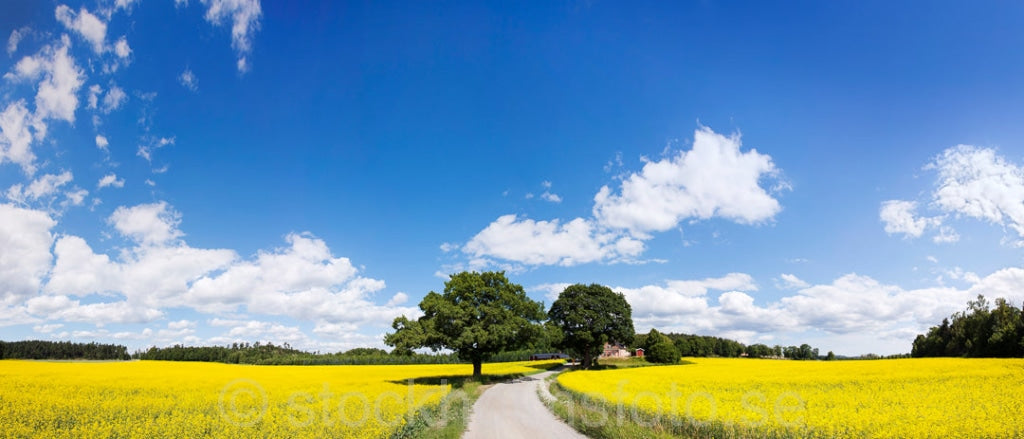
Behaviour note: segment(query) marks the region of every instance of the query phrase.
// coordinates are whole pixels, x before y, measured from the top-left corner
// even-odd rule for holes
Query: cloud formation
[[[908,352],[914,336],[963,308],[967,302],[981,293],[990,298],[1003,297],[1013,303],[1024,303],[1024,269],[1011,267],[980,277],[971,273],[954,276],[958,281],[965,283],[967,287],[958,288],[946,286],[912,289],[882,283],[870,277],[853,273],[845,274],[826,284],[808,284],[791,275],[783,277],[795,291],[769,303],[756,303],[757,286],[748,274],[732,273],[722,277],[699,280],[670,280],[658,285],[612,288],[624,294],[631,305],[637,330],[641,333],[655,326],[660,330],[736,337],[748,343],[769,341],[773,336],[791,340],[808,340],[809,336],[836,339],[859,340],[857,346],[829,346],[825,348],[849,354],[862,354],[881,349],[888,352]]]
[[[637,262],[653,232],[661,232],[676,227],[684,221],[723,218],[743,224],[754,224],[769,221],[781,210],[781,205],[762,184],[773,179],[778,180],[780,172],[769,157],[754,150],[742,152],[739,135],[725,137],[703,126],[695,131],[693,148],[656,161],[648,161],[641,170],[626,177],[616,191],[606,185],[594,196],[593,218],[577,218],[564,222],[557,219],[547,221],[503,215],[475,235],[461,249],[479,263],[492,258],[525,265],[558,265],[567,266],[596,262]],[[562,199],[546,190],[542,198],[556,203]],[[544,187],[550,190],[551,182],[544,182]]]
[[[252,51],[252,35],[259,29],[262,12],[259,0],[201,0],[207,8],[205,19],[212,24],[219,25],[226,19],[231,19],[231,34],[232,46],[235,50],[238,57],[236,65],[239,72],[246,72],[249,68],[248,54]]]
[[[966,145],[957,145],[944,151],[927,164],[923,169],[937,173],[934,190],[930,193],[929,207],[940,214],[932,217],[917,216],[918,203],[914,201],[892,200],[883,202],[880,211],[880,218],[887,233],[900,234],[912,238],[920,237],[926,230],[936,230],[933,241],[937,243],[950,243],[958,241],[961,236],[947,222],[952,218],[972,218],[1011,229],[1016,235],[1014,242],[1019,245],[1024,242],[1024,168],[1006,159],[993,149]]]
[[[185,234],[180,230],[181,215],[165,202],[118,207],[107,222],[128,244],[112,256],[94,250],[83,238],[72,235],[54,236],[51,231],[57,223],[48,213],[0,203],[0,242],[6,243],[0,265],[0,309],[8,310],[0,325],[32,322],[49,324],[52,331],[61,322],[108,324],[149,323],[165,318],[169,309],[186,307],[225,321],[221,316],[274,316],[315,323],[322,331],[329,327],[356,331],[366,327],[381,327],[399,314],[417,316],[417,308],[404,306],[409,297],[404,292],[374,300],[374,295],[386,287],[383,281],[362,276],[349,259],[334,256],[324,241],[308,233],[288,233],[283,247],[258,252],[250,258],[242,258],[234,250],[195,248],[184,241]],[[280,335],[284,325],[250,320],[231,327],[263,332],[229,331],[228,336],[239,338],[266,333]],[[315,342],[295,327],[292,339],[273,338],[275,342],[295,340],[309,344]],[[177,331],[193,327],[179,322],[167,329]]]

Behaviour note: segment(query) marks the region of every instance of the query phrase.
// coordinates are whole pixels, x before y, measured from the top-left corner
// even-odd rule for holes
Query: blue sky
[[[1012,4],[787,2],[783,4],[554,2],[405,4],[378,2],[260,2],[256,0],[95,0],[78,3],[14,0],[0,5],[0,36],[7,39],[0,65],[0,337],[117,342],[130,346],[271,341],[323,352],[378,345],[395,315],[416,313],[418,301],[454,271],[503,269],[533,297],[549,304],[566,283],[603,283],[627,295],[638,328],[728,336],[749,343],[810,344],[845,355],[908,352],[913,337],[980,294],[1024,303],[1024,156],[1021,6]]]

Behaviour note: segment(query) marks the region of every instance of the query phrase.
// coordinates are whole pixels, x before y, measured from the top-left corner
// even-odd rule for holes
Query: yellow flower
[[[558,381],[565,388],[625,409],[617,411],[629,417],[633,408],[649,415],[660,414],[676,420],[687,419],[693,422],[715,422],[738,431],[756,431],[755,436],[772,434],[806,436],[903,438],[926,437],[1024,437],[1024,423],[1019,422],[1024,405],[1024,359],[977,359],[943,358],[832,362],[699,358],[686,365],[597,371],[579,371],[560,375]]]

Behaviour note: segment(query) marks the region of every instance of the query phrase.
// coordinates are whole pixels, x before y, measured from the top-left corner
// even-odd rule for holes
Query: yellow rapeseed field
[[[563,373],[557,380],[563,387],[606,403],[611,407],[607,422],[616,422],[616,416],[637,416],[633,412],[660,415],[634,418],[647,422],[659,417],[662,424],[687,419],[712,430],[716,427],[745,436],[793,436],[905,438],[946,437],[1024,437],[1024,359],[976,359],[942,358],[836,362],[694,358],[686,365]]]
[[[377,438],[387,436],[419,408],[438,404],[450,390],[450,385],[442,385],[440,377],[467,376],[473,371],[471,365],[306,366],[259,366],[210,363],[144,361],[126,362],[57,362],[5,360],[0,362],[0,437],[94,438],[99,437],[175,438],[220,437],[246,438],[265,437],[286,438],[302,437]],[[545,362],[484,364],[483,373],[497,375],[533,372]]]

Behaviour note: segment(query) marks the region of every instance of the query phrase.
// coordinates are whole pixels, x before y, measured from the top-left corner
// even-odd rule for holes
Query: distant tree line
[[[919,334],[914,341],[911,353],[912,357],[937,357],[941,356],[960,357],[1024,357],[1024,310],[1016,308],[1002,298],[995,299],[995,308],[990,308],[989,303],[983,295],[979,295],[976,300],[969,301],[966,309],[943,320],[940,325],[931,327],[926,334]]]
[[[91,343],[76,343],[64,341],[52,341],[31,340],[27,341],[6,342],[0,341],[0,359],[44,359],[75,360],[79,359],[92,360],[126,360],[130,359],[126,346],[109,344]]]
[[[679,357],[739,357],[745,355],[751,358],[783,358],[799,360],[815,360],[819,359],[832,360],[836,359],[835,354],[821,356],[818,349],[806,344],[785,347],[777,345],[772,347],[762,344],[745,345],[737,341],[721,337],[670,333],[661,333],[654,328],[647,334],[636,334],[634,346],[645,349],[644,355],[649,361],[659,363],[677,363]]]
[[[273,365],[385,365],[408,364],[456,364],[467,363],[453,354],[427,354],[396,350],[390,353],[382,349],[374,348],[355,348],[348,351],[333,353],[308,352],[292,348],[287,344],[280,345],[255,343],[234,343],[229,346],[184,346],[179,344],[162,348],[152,347],[147,350],[136,352],[132,357],[143,360],[216,362],[234,364]],[[502,352],[494,355],[491,360],[495,362],[522,361],[528,360],[533,350]]]
[[[348,351],[335,353],[313,353],[295,349],[286,343],[282,345],[255,343],[234,343],[229,346],[184,346],[180,344],[161,348],[152,347],[145,351],[136,352],[133,357],[144,360],[217,362],[235,364],[274,365],[339,365],[362,364],[435,364],[458,363],[457,359],[449,355],[391,355],[386,351],[374,348],[356,348]]]

